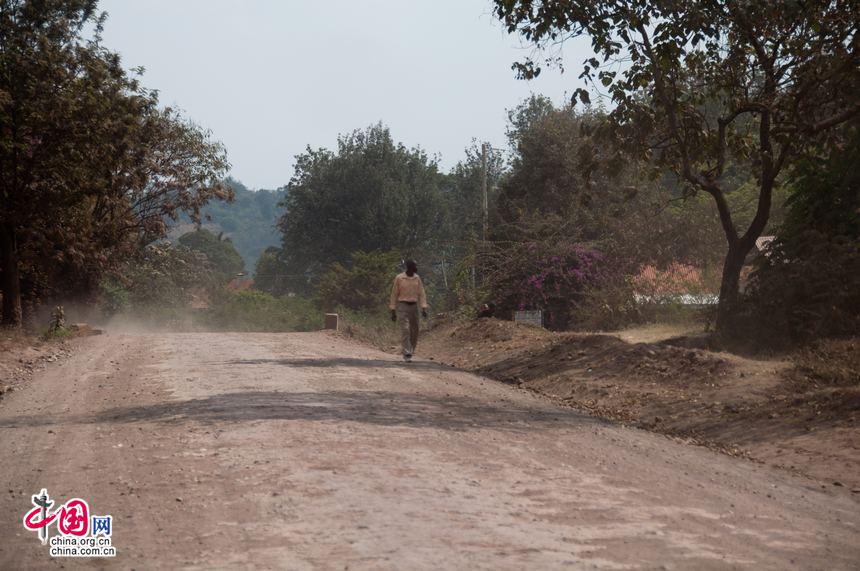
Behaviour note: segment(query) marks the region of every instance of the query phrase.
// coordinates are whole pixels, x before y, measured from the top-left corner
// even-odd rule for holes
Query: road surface
[[[0,402],[0,493],[0,569],[108,568],[161,569],[259,568],[264,569],[857,569],[860,564],[860,502],[846,490],[822,489],[819,483],[645,432],[614,426],[553,405],[529,393],[422,360],[406,365],[392,356],[321,333],[297,334],[192,333],[188,334],[109,334],[80,341],[73,357],[52,366]],[[113,560],[52,558],[33,532],[23,529],[22,518],[41,487],[59,504],[75,496],[88,501],[92,514],[112,514]]]

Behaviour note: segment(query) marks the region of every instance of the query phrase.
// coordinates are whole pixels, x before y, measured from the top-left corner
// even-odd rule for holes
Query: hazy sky
[[[126,67],[145,66],[144,85],[159,90],[162,103],[179,107],[226,145],[234,176],[251,188],[276,188],[289,182],[295,157],[308,146],[333,148],[337,135],[381,121],[390,127],[395,140],[438,154],[445,170],[457,162],[474,137],[503,148],[506,111],[533,92],[547,95],[560,102],[578,86],[578,64],[589,50],[587,41],[565,46],[568,74],[547,70],[534,82],[517,81],[509,65],[528,54],[517,38],[507,35],[492,14],[490,0],[102,0],[101,8],[110,14],[103,37],[106,45],[121,54]]]

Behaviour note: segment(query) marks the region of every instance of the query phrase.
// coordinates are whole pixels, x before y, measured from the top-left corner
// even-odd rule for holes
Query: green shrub
[[[107,318],[123,312],[128,308],[130,296],[128,290],[114,278],[109,278],[104,280],[100,284],[100,307],[103,313]]]
[[[551,329],[566,329],[576,321],[576,314],[587,290],[593,289],[608,278],[608,270],[611,266],[600,251],[585,245],[554,240],[546,240],[520,243],[498,250],[488,257],[489,263],[486,267],[486,285],[488,292],[488,300],[493,302],[499,311],[508,314],[518,310],[543,310],[545,325]]]
[[[47,341],[54,340],[59,340],[66,339],[72,336],[72,331],[68,328],[64,326],[58,327],[50,327],[45,330],[42,334],[42,338]]]
[[[267,247],[259,256],[255,269],[253,285],[254,289],[275,295],[282,295],[288,293],[288,281],[286,277],[289,271],[285,263],[282,258],[282,249],[275,247]]]
[[[629,278],[620,275],[612,279],[608,279],[597,285],[586,288],[580,302],[572,316],[573,325],[578,329],[591,330],[615,330],[629,325],[642,323],[645,319],[640,305],[636,303],[632,283]]]
[[[337,307],[374,312],[387,306],[393,278],[399,270],[401,260],[399,253],[393,251],[387,252],[365,252],[360,251],[352,253],[352,265],[348,268],[339,263],[334,263],[320,279],[317,285],[317,300],[321,308],[329,311]]]
[[[740,309],[731,328],[732,338],[748,336],[758,345],[776,346],[805,343],[827,337],[854,335],[860,334],[860,190],[860,122],[856,121],[839,131],[840,143],[822,157],[806,160],[795,172],[794,189],[789,201],[786,219],[765,254],[759,257]]]
[[[348,336],[382,349],[387,349],[399,343],[399,336],[397,327],[391,321],[388,312],[377,311],[370,312],[355,311],[341,307],[337,309],[340,321],[339,330]]]
[[[276,297],[264,292],[250,290],[237,292],[226,291],[218,295],[207,310],[201,310],[195,320],[198,325],[214,330],[284,332],[291,331],[306,331],[322,329],[323,315],[310,300],[300,297]]]
[[[179,238],[179,244],[191,250],[204,254],[219,277],[224,281],[228,281],[244,270],[244,261],[229,239],[224,237],[220,234],[216,235],[203,228],[187,233]]]
[[[821,338],[860,334],[860,246],[856,241],[830,238],[814,231],[803,233],[803,248],[788,250],[781,241],[773,245],[768,256],[761,260],[752,277],[739,312],[733,321],[732,332],[751,338],[752,344],[775,348],[814,341]]]
[[[117,278],[128,291],[128,308],[134,312],[139,311],[145,313],[151,309],[162,311],[170,307],[172,311],[183,309],[189,305],[194,291],[209,291],[217,289],[218,282],[210,262],[203,255],[185,247],[173,247],[165,243],[149,245],[135,258],[128,261],[119,272]]]

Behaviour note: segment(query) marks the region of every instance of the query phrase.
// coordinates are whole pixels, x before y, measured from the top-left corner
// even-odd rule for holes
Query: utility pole
[[[482,239],[485,243],[487,239],[488,225],[488,153],[489,143],[482,143],[481,152],[481,156],[482,176],[481,180],[482,196]]]
[[[488,223],[488,155],[490,147],[488,143],[484,142],[481,147],[481,180],[482,202],[482,238],[480,248],[480,258],[486,257],[487,249]],[[473,290],[476,286],[475,274],[476,269],[474,264],[472,268]],[[483,285],[484,279],[484,274],[481,270],[481,282]]]

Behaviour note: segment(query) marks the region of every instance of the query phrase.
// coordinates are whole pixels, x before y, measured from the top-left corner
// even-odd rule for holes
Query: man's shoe
[[[404,361],[409,362],[411,362],[412,358],[412,355],[410,354],[404,354],[403,357]]]

